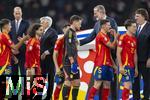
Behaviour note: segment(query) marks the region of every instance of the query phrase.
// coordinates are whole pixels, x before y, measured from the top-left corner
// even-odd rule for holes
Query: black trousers
[[[111,82],[111,88],[110,92],[111,96],[111,100],[117,100],[119,93],[118,95],[119,84],[118,86],[119,82],[118,84],[118,78],[117,74],[114,74],[114,81]]]
[[[19,52],[21,53],[16,56],[18,60],[18,64],[14,64],[14,62],[12,59],[12,63],[11,61],[13,68],[12,66],[12,71],[13,73],[11,74],[16,75],[18,75],[19,69],[21,74],[22,75],[26,75],[26,72],[24,64],[25,66],[25,52]]]
[[[134,100],[140,100],[140,84],[141,76],[143,76],[143,80],[144,86],[143,91],[144,99],[142,100],[149,100],[150,96],[150,68],[146,68],[146,62],[138,62],[138,77],[135,78],[134,82],[132,88],[133,86],[133,96]]]
[[[44,75],[48,74],[48,87],[46,100],[51,100],[52,98],[53,89],[54,83],[55,67],[54,64],[52,57],[53,56],[48,56],[44,59],[46,60],[41,61],[41,67],[42,75]]]

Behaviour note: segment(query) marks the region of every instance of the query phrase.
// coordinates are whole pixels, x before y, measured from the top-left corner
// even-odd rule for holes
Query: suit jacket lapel
[[[144,32],[148,25],[148,21],[142,29],[140,33],[138,34],[140,35],[146,33]]]
[[[18,29],[17,35],[21,34],[20,33],[20,31],[23,26],[23,21],[21,21]]]
[[[15,19],[12,23],[12,30],[16,35],[16,30],[15,23]]]
[[[15,35],[16,38],[17,36],[16,28],[15,23],[16,25],[15,21],[15,19],[12,23],[12,27],[13,31],[12,29],[14,35]]]
[[[49,33],[48,31],[50,30],[48,29],[41,38],[43,42],[44,42],[47,37],[48,37]]]

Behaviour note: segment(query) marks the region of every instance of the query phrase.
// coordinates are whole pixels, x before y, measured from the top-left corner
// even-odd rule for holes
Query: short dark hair
[[[136,10],[135,13],[136,14],[141,14],[145,19],[146,20],[150,19],[149,18],[149,15],[147,10],[143,8],[140,8]]]
[[[75,21],[79,21],[83,19],[81,17],[77,15],[74,15],[70,17],[70,24],[71,24]]]
[[[102,20],[101,19],[100,24],[101,26],[111,21],[108,20],[106,19]]]
[[[1,19],[0,22],[0,29],[2,32],[3,27],[11,22],[10,21],[9,19]]]
[[[126,29],[132,25],[134,23],[135,23],[137,22],[133,19],[127,19],[124,23],[124,25]]]
[[[31,38],[32,36],[32,38],[36,36],[36,31],[42,26],[40,24],[36,23],[32,25],[29,29],[29,34]]]

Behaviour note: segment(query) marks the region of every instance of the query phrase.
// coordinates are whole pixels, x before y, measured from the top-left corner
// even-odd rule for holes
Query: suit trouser
[[[148,100],[149,97],[150,99],[150,77],[149,79],[150,75],[150,68],[146,68],[146,63],[142,62],[138,62],[138,73],[139,71],[138,77],[135,78],[133,85],[133,94],[134,100],[139,100],[140,98],[140,84],[141,76],[143,76],[143,80],[144,86],[143,90],[144,100]]]
[[[50,100],[50,98],[52,98],[53,89],[54,83],[54,78],[55,72],[54,67],[55,69],[52,57],[46,57],[45,60],[41,61],[41,65],[42,75],[44,75],[48,74],[48,87],[46,100]]]
[[[119,88],[118,86],[118,82],[117,78],[118,80],[117,74],[114,74],[114,81],[111,82],[111,91],[110,89],[111,93],[110,91],[111,96],[111,100],[117,100],[118,96],[118,92],[117,92]]]
[[[18,71],[20,70],[21,75],[26,75],[26,72],[24,64],[25,66],[25,54],[23,54],[25,52],[20,52],[23,53],[18,55],[17,54],[18,64],[14,64],[13,60],[12,63],[12,67],[13,65],[12,69],[13,73],[11,74],[15,75],[18,75]]]

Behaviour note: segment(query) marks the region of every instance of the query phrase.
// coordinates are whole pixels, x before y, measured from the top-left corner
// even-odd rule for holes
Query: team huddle
[[[22,19],[22,12],[20,7],[15,7],[14,12],[15,20],[11,21],[8,19],[1,19],[0,24],[1,33],[0,36],[0,75],[18,75],[18,71],[21,70],[21,75],[25,75],[33,80],[33,75],[48,75],[48,81],[49,83],[46,100],[48,99],[52,99],[52,94],[54,100],[59,100],[60,96],[60,91],[62,90],[62,100],[68,100],[71,92],[72,98],[73,100],[77,100],[80,83],[80,67],[77,60],[78,54],[78,46],[81,46],[95,39],[96,54],[94,64],[94,69],[92,74],[93,80],[93,85],[87,93],[86,100],[94,100],[94,96],[96,95],[97,91],[101,91],[99,95],[101,95],[101,100],[108,100],[110,94],[111,100],[117,100],[117,87],[116,84],[118,83],[117,78],[118,73],[122,76],[121,80],[123,83],[122,100],[129,100],[130,89],[134,90],[133,91],[133,98],[136,100],[140,100],[140,84],[141,74],[143,77],[144,84],[143,93],[144,97],[143,100],[150,100],[150,80],[148,77],[150,74],[150,24],[148,21],[148,13],[145,9],[141,8],[136,10],[134,19],[127,19],[124,24],[127,31],[121,36],[117,31],[117,25],[114,19],[107,16],[105,9],[103,5],[97,5],[94,9],[94,16],[97,21],[92,32],[89,36],[82,40],[78,40],[76,32],[80,30],[83,18],[77,15],[71,16],[69,22],[62,27],[63,35],[61,38],[58,38],[57,33],[53,28],[51,28],[53,18],[46,16],[40,18],[40,23],[35,23],[29,27],[29,23]],[[57,85],[53,93],[54,81]],[[116,87],[114,90],[112,87]]]

